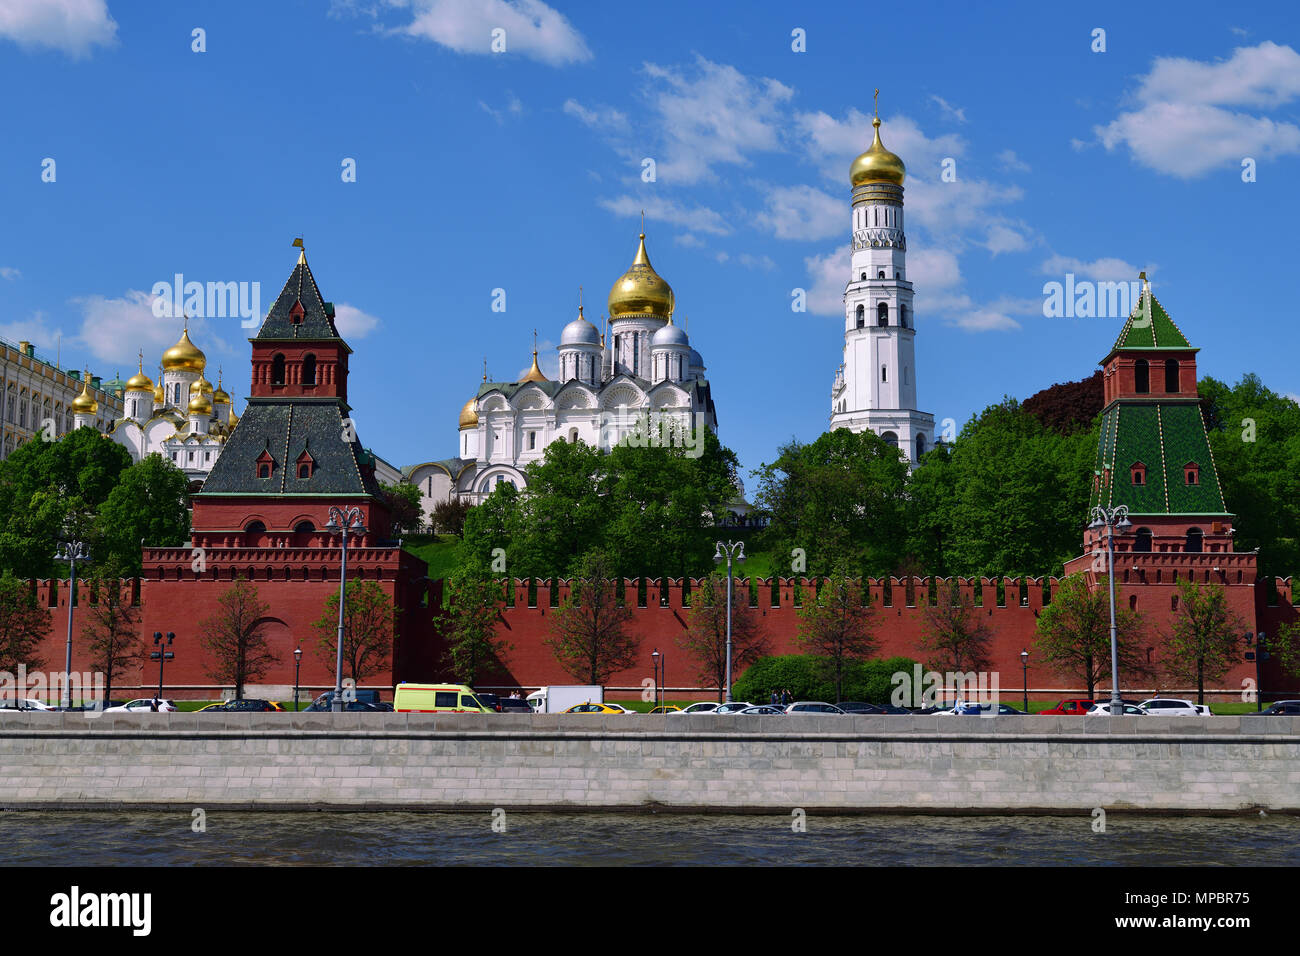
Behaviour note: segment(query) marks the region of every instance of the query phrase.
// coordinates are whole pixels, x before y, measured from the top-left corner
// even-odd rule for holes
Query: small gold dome
[[[471,398],[462,408],[459,414],[458,427],[460,430],[477,427],[478,423],[478,417],[476,409],[477,398]]]
[[[869,148],[855,159],[851,167],[850,176],[852,186],[856,187],[870,182],[888,182],[902,187],[905,176],[905,166],[900,157],[886,149],[882,144],[879,131],[881,122],[877,116],[872,122],[875,129],[873,142]]]
[[[213,397],[213,387],[200,372],[200,377],[189,385],[189,395],[193,397],[200,394],[204,395],[210,399]]]
[[[98,402],[89,392],[89,376],[86,372],[81,393],[75,397],[72,403],[72,411],[76,414],[85,414],[96,415],[98,410]]]
[[[670,286],[652,267],[645,248],[645,233],[639,235],[640,243],[632,266],[613,284],[608,299],[608,311],[610,319],[636,315],[650,315],[666,319],[674,309],[674,295]]]
[[[206,366],[206,355],[190,341],[187,328],[183,333],[181,339],[173,346],[163,353],[162,360],[162,365],[165,371],[175,371],[180,370],[202,372]]]
[[[549,381],[539,368],[537,360],[537,351],[534,350],[532,356],[532,365],[528,372],[520,381],[520,383],[529,382],[544,382]]]
[[[161,381],[153,388],[153,400],[154,404],[159,405],[165,404],[166,400],[165,396],[164,387]]]
[[[206,416],[210,416],[212,412],[212,405],[206,395],[202,393],[193,394],[188,404],[188,412],[191,416],[196,414]]]
[[[142,361],[138,373],[130,378],[126,384],[126,391],[155,391],[154,382],[142,371]]]
[[[216,389],[212,396],[212,402],[215,404],[223,404],[228,405],[232,404],[230,396],[222,387],[222,377],[219,369],[219,381]]]

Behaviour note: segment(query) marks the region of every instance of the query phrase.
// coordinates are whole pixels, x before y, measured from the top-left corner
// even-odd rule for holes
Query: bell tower
[[[880,135],[881,120],[875,115],[873,144],[851,164],[851,271],[844,294],[846,317],[843,359],[832,388],[830,426],[860,432],[869,429],[904,451],[913,466],[934,443],[934,416],[917,410],[917,376],[914,341],[913,285],[906,277],[903,187],[906,169],[902,160],[883,146]]]

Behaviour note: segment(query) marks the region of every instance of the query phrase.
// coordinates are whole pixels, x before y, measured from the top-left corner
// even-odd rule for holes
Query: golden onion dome
[[[537,359],[538,352],[535,349],[532,354],[532,365],[528,372],[520,381],[521,384],[527,382],[544,382],[549,381],[539,367]]]
[[[187,328],[177,343],[162,354],[162,365],[165,371],[191,371],[202,372],[206,366],[206,355],[190,341]]]
[[[674,295],[670,286],[652,267],[645,249],[645,233],[639,235],[640,243],[632,266],[613,284],[608,299],[608,312],[611,320],[626,316],[647,315],[665,318],[672,314],[674,306]]]
[[[476,408],[477,398],[475,397],[466,402],[460,411],[459,415],[458,426],[460,430],[477,427],[478,423],[478,417]]]
[[[220,368],[219,371],[219,379],[217,387],[212,396],[212,402],[215,404],[223,404],[228,405],[232,404],[230,396],[222,387],[222,378]]]
[[[851,184],[855,187],[871,182],[888,182],[902,187],[905,176],[905,166],[900,157],[886,149],[882,144],[879,131],[881,120],[877,117],[872,120],[875,129],[873,142],[867,150],[856,158],[852,164],[850,172]]]
[[[138,372],[127,381],[125,391],[155,391],[154,383],[143,371],[141,358]]]
[[[210,416],[212,412],[212,405],[207,396],[201,392],[196,394],[192,394],[188,404],[188,413],[191,415],[196,415]]]
[[[96,415],[98,410],[98,402],[89,392],[89,374],[84,372],[85,376],[81,393],[75,397],[72,403],[72,411],[76,414],[83,414]]]
[[[191,397],[201,394],[211,399],[214,393],[213,387],[200,372],[200,377],[190,384],[188,392]]]

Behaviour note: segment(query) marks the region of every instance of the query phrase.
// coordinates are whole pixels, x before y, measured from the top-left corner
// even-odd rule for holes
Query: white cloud
[[[689,248],[699,248],[705,245],[704,241],[690,233],[684,233],[674,237],[674,242],[682,246]]]
[[[0,278],[7,280],[13,280],[21,277],[21,273],[18,269],[11,267],[0,267]]]
[[[600,206],[619,216],[639,218],[643,209],[650,222],[664,222],[683,226],[693,231],[716,235],[725,235],[731,233],[731,228],[722,214],[710,208],[698,206],[690,207],[669,199],[653,198],[645,199],[625,195],[614,198],[599,199]]]
[[[338,303],[335,308],[335,324],[342,338],[353,340],[363,338],[381,324],[378,318],[346,303]]]
[[[574,99],[568,98],[563,105],[563,112],[576,118],[591,128],[602,129],[623,130],[627,128],[627,118],[625,114],[613,108],[600,106],[590,110]]]
[[[548,339],[538,343],[538,364],[540,369],[548,379],[556,380],[560,373],[559,356],[554,342]],[[530,354],[529,363],[518,370],[515,382],[521,381],[530,371],[532,363]]]
[[[765,187],[764,192],[767,208],[756,216],[756,224],[779,239],[806,240],[822,240],[846,233],[849,226],[847,206],[843,199],[837,199],[812,186],[798,185],[785,187]]]
[[[499,28],[505,31],[505,56],[517,54],[554,66],[589,60],[592,54],[583,37],[562,14],[539,0],[387,0],[391,6],[412,9],[414,18],[410,24],[388,31],[428,40],[460,53],[492,55],[493,31]],[[334,13],[349,9],[335,6]]]
[[[1186,180],[1229,165],[1238,165],[1245,158],[1273,157],[1300,153],[1300,126],[1229,107],[1263,109],[1280,107],[1300,96],[1300,55],[1292,48],[1265,41],[1254,47],[1239,47],[1228,60],[1211,63],[1172,57],[1157,58],[1133,95],[1137,108],[1120,114],[1107,125],[1094,127],[1095,137],[1109,152],[1124,145],[1139,164]]]
[[[1002,151],[997,155],[997,159],[1001,167],[1006,170],[1017,172],[1027,172],[1031,171],[1031,167],[1026,163],[1019,159],[1014,150],[1008,149]]]
[[[996,255],[1006,252],[1022,251],[1029,248],[1029,241],[1020,231],[1005,224],[995,222],[988,230],[984,245],[992,254]]]
[[[507,101],[503,109],[495,109],[481,99],[477,100],[479,107],[489,114],[499,124],[503,124],[506,118],[506,112],[517,116],[523,114],[523,105],[519,98],[512,93],[507,93]]]
[[[0,4],[0,35],[30,49],[56,49],[76,58],[88,56],[95,45],[110,46],[116,42],[117,25],[110,15],[105,0],[3,0]]]
[[[53,352],[60,337],[58,330],[50,326],[44,313],[37,311],[28,318],[8,323],[0,324],[0,336],[11,342],[29,341],[42,351]]]
[[[966,118],[964,114],[964,109],[957,108],[948,103],[945,99],[936,95],[931,95],[930,100],[938,105],[944,114],[953,117],[958,123],[966,123]]]
[[[1067,274],[1073,274],[1077,277],[1097,281],[1135,281],[1143,267],[1136,265],[1115,257],[1103,257],[1090,261],[1054,254],[1042,263],[1040,270],[1043,275],[1062,277]],[[1144,267],[1150,278],[1158,267],[1149,263]]]
[[[172,346],[180,338],[182,323],[176,318],[155,316],[153,312],[153,295],[140,290],[128,290],[123,297],[95,295],[71,299],[83,312],[80,327],[73,340],[85,346],[98,361],[118,363],[124,368],[136,363],[138,349],[144,349],[146,372],[164,350]],[[237,353],[224,336],[246,336],[237,319],[215,319],[189,318],[190,339],[211,358],[214,352],[233,355]]]
[[[741,265],[747,268],[754,269],[760,269],[764,271],[773,271],[776,267],[776,262],[766,255],[756,256],[749,253],[743,253],[736,257],[736,261]]]
[[[851,251],[847,244],[824,255],[806,257],[804,261],[812,284],[807,288],[806,304],[808,311],[815,315],[844,316],[843,298],[850,267]]]

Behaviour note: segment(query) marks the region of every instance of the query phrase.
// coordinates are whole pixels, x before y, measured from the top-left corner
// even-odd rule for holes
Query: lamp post
[[[743,541],[727,542],[717,541],[714,560],[719,563],[725,558],[727,565],[727,625],[726,636],[725,689],[724,698],[725,702],[731,702],[732,622],[733,559],[737,562],[745,560]]]
[[[365,534],[367,530],[364,524],[361,511],[358,507],[341,508],[333,505],[329,510],[329,520],[324,529],[331,534],[341,535],[341,566],[337,640],[336,669],[336,681],[330,711],[338,713],[343,711],[342,686],[344,616],[346,592],[347,552],[349,532],[358,536]]]
[[[293,653],[295,661],[295,677],[294,700],[294,709],[297,713],[299,709],[299,683],[300,665],[303,653],[301,647],[296,647]]]
[[[1029,709],[1027,693],[1027,663],[1029,656],[1027,650],[1021,650],[1020,657],[1022,664],[1022,676],[1023,700],[1025,714],[1029,714]]]
[[[73,614],[76,592],[76,570],[78,562],[90,563],[90,554],[87,544],[77,539],[74,533],[68,532],[65,538],[61,541],[54,560],[68,562],[70,569],[70,586],[68,598],[68,619],[63,692],[60,703],[65,710],[71,707],[71,670]]]
[[[174,632],[166,632],[165,642],[163,632],[154,632],[153,643],[158,648],[150,653],[150,659],[159,661],[159,680],[157,698],[161,701],[163,693],[163,676],[165,662],[174,658],[174,652],[165,649],[173,644],[175,636]]]
[[[1129,507],[1121,504],[1108,508],[1100,506],[1093,507],[1091,511],[1092,520],[1088,528],[1094,530],[1106,529],[1106,536],[1108,560],[1111,658],[1112,672],[1112,695],[1110,712],[1112,716],[1121,716],[1123,712],[1119,689],[1114,564],[1114,535],[1117,530],[1123,535],[1132,525],[1128,518]]]
[[[660,696],[659,692],[660,684],[659,669],[660,657],[660,653],[656,647],[652,653],[654,672],[655,702],[655,709],[659,708],[659,700]]]
[[[1245,643],[1250,646],[1253,638],[1256,646],[1254,651],[1247,651],[1245,655],[1247,661],[1254,660],[1256,673],[1255,685],[1257,712],[1262,711],[1262,684],[1261,665],[1270,659],[1270,655],[1266,647],[1266,633],[1261,631],[1256,635],[1251,632],[1245,634]]]

